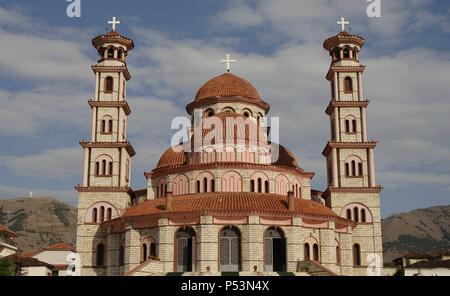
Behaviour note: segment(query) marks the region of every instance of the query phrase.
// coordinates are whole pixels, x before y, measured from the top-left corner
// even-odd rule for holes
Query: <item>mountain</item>
[[[15,240],[23,251],[29,251],[60,242],[75,244],[77,213],[77,209],[54,198],[36,198],[22,198],[6,200],[0,200],[0,224],[5,224],[19,235]],[[383,220],[382,224],[384,255],[385,263],[401,255],[412,252],[433,252],[450,248],[450,206],[440,206],[424,209],[420,209],[405,213],[395,214]]]
[[[21,198],[5,200],[0,200],[0,224],[6,225],[12,230],[16,232],[18,236],[15,240],[21,250],[25,252],[41,248],[53,244],[61,242],[69,243],[75,245],[77,213],[77,209],[54,198],[49,197],[41,198],[34,198]]]
[[[450,206],[439,206],[423,209],[419,209],[404,213],[396,214],[382,220],[382,229],[384,253],[385,262],[389,262],[400,255],[412,252],[436,252],[450,249]]]

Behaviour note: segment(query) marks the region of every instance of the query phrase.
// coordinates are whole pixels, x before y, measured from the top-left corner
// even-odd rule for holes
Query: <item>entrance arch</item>
[[[241,237],[239,229],[233,226],[229,226],[224,228],[220,233],[219,238],[219,255],[220,271],[225,272],[236,272],[240,271],[241,249]]]
[[[279,228],[274,227],[270,227],[265,231],[264,236],[264,252],[265,270],[269,272],[282,272],[286,271],[286,239],[283,231]]]
[[[191,272],[195,270],[195,239],[196,235],[194,229],[190,228],[184,228],[177,231],[175,239],[176,239],[176,272]]]

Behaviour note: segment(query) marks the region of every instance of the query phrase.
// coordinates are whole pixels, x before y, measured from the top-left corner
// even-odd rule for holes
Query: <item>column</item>
[[[376,185],[375,171],[374,154],[374,150],[373,148],[369,148],[368,151],[368,156],[369,174],[369,186],[371,187],[375,187]]]
[[[264,272],[264,263],[263,254],[264,252],[263,227],[260,226],[259,216],[248,216],[248,224],[243,226],[241,239],[242,249],[241,257],[242,265],[242,271],[250,272],[254,272],[254,266],[257,266],[257,272]]]
[[[367,136],[366,119],[366,109],[367,108],[363,107],[361,109],[361,130],[362,140],[363,142],[367,142]]]
[[[211,272],[217,272],[218,270],[218,231],[217,227],[213,223],[213,216],[200,216],[200,224],[198,228],[197,235],[198,235],[197,242],[197,251],[196,253],[197,257],[196,272],[206,272],[209,266]]]
[[[94,142],[96,142],[96,138],[97,126],[98,122],[97,121],[97,107],[93,107],[92,112],[92,125],[91,136],[91,140]]]
[[[338,85],[339,81],[338,80],[338,75],[336,71],[334,74],[334,90],[335,98],[334,96],[333,100],[338,100],[339,98],[339,90]]]
[[[127,153],[125,148],[121,148],[120,159],[119,179],[119,187],[123,187],[126,185],[126,181],[125,176],[126,176],[125,172],[126,168],[126,157]]]
[[[161,218],[158,220],[159,232],[159,243],[158,247],[159,253],[159,258],[163,266],[164,272],[171,272],[175,271],[174,258],[174,248],[175,230],[173,226],[169,226],[169,220],[166,218]]]
[[[333,181],[332,179],[333,185],[333,187],[336,188],[339,186],[338,183],[338,165],[337,154],[337,150],[336,148],[332,148],[332,175]]]
[[[95,100],[99,100],[99,88],[100,80],[100,76],[99,72],[96,72],[95,75],[96,75],[95,90]]]
[[[84,156],[83,179],[83,186],[85,187],[89,186],[88,182],[89,176],[89,168],[90,164],[89,159],[89,148],[84,148]]]
[[[364,100],[363,88],[362,81],[362,72],[358,72],[357,74],[358,78],[358,83],[359,99],[360,101]]]
[[[341,138],[340,129],[340,116],[338,107],[335,107],[334,110],[334,119],[335,123],[334,124],[336,139],[337,142],[340,142]]]
[[[125,257],[124,259],[125,263],[125,267],[124,269],[126,273],[134,268],[140,264],[140,235],[138,231],[132,228],[132,225],[125,225]]]

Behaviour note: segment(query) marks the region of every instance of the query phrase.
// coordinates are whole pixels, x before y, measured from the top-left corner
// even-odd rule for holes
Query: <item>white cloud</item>
[[[228,27],[232,27],[245,28],[259,26],[263,24],[263,17],[256,11],[241,1],[232,1],[228,4],[228,8],[224,11],[215,16],[210,19],[210,22],[214,24],[217,28],[226,29]]]
[[[72,147],[70,148],[61,148],[45,150],[41,153],[21,156],[4,155],[0,157],[0,165],[10,170],[14,173],[20,176],[28,176],[40,178],[62,179],[75,176],[80,176],[82,172],[82,149],[78,147]]]

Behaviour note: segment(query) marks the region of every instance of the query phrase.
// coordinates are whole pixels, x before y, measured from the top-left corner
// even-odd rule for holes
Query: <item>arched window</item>
[[[211,192],[215,192],[215,180],[213,179],[211,179]]]
[[[205,176],[203,179],[203,192],[207,192],[208,190],[208,180]]]
[[[354,266],[361,266],[361,252],[360,245],[358,244],[354,244],[353,247],[353,262]]]
[[[359,222],[359,210],[356,206],[353,210],[354,217],[354,221],[357,222]]]
[[[95,164],[95,173],[97,176],[100,175],[100,162],[97,161]]]
[[[99,219],[100,217],[100,222],[104,222],[105,216],[105,210],[104,206],[101,206],[100,209],[100,215]]]
[[[108,169],[108,175],[110,175],[110,177],[113,173],[113,162],[109,162],[108,165],[109,165],[108,167],[109,171]]]
[[[304,260],[310,260],[310,245],[307,243],[305,243],[304,246]]]
[[[314,244],[313,247],[313,260],[315,261],[319,261],[319,248],[318,244]]]
[[[350,127],[350,122],[347,118],[347,120],[345,120],[345,129],[346,133],[350,133],[351,132]]]
[[[114,58],[114,48],[109,48],[107,53],[107,57],[110,58]]]
[[[113,91],[113,77],[110,76],[105,78],[105,93],[112,93]]]
[[[265,182],[265,193],[269,193],[269,182],[267,179]]]
[[[351,175],[355,176],[357,175],[356,172],[356,162],[357,161],[353,160],[351,162]]]
[[[102,267],[103,265],[104,267],[104,258],[105,248],[103,244],[101,243],[97,245],[96,256],[96,266]]]
[[[257,182],[258,180],[258,193],[261,193],[262,191],[262,179],[260,178],[258,178]]]
[[[196,182],[196,192],[199,193],[200,193],[200,189],[201,185],[200,187],[200,182],[198,179]]]
[[[208,109],[204,112],[204,116],[206,117],[210,117],[214,116],[215,113],[213,109]]]
[[[109,119],[108,123],[108,127],[107,131],[108,133],[112,133],[112,129],[113,123],[112,119]]]
[[[349,163],[345,163],[345,172],[346,176],[350,176],[350,167]]]
[[[150,257],[155,258],[156,258],[156,244],[153,242],[151,242],[150,245]]]
[[[336,60],[340,59],[340,49],[339,47],[335,47],[333,50],[333,54],[332,52],[334,60]]]
[[[365,223],[366,221],[366,211],[365,209],[361,209],[361,222]]]
[[[352,218],[352,216],[351,209],[347,209],[346,214],[347,219],[351,220]]]
[[[92,221],[95,223],[97,223],[98,219],[98,210],[97,208],[93,208],[92,213]]]
[[[360,161],[358,164],[358,176],[363,176],[363,165]]]
[[[255,192],[255,180],[251,180],[250,183],[250,190],[251,192]]]
[[[107,210],[107,221],[112,220],[112,210],[113,209],[109,208]]]
[[[106,159],[102,160],[102,173],[100,174],[105,175],[106,175],[106,160],[104,160]]]
[[[352,132],[356,133],[357,131],[357,122],[354,118],[352,121]]]
[[[353,85],[352,78],[350,77],[346,77],[344,80],[344,92],[349,93],[353,91]]]
[[[343,58],[350,58],[350,52],[349,48],[344,48],[343,51]]]
[[[118,51],[118,57],[116,57],[120,60],[122,60],[123,51],[124,50],[120,49]]]
[[[102,133],[106,133],[106,120],[102,120],[101,123],[101,131]]]

